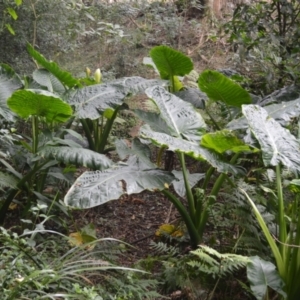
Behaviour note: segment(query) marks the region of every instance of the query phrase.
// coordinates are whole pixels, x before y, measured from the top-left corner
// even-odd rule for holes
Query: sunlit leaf
[[[200,90],[206,93],[211,100],[217,101],[221,101],[228,105],[240,107],[243,104],[248,104],[252,103],[251,97],[248,92],[239,85],[224,75],[216,71],[206,70],[200,74],[198,82]]]
[[[60,81],[66,86],[71,87],[69,88],[76,86],[81,86],[80,82],[70,74],[70,73],[63,70],[54,62],[52,62],[48,60],[41,54],[37,51],[28,43],[27,46],[27,50],[31,57],[35,59],[39,65],[40,65],[46,69],[54,75]]]
[[[151,49],[150,54],[153,61],[160,73],[162,79],[169,79],[175,76],[183,76],[189,73],[193,70],[193,64],[190,58],[189,58],[182,53],[171,48],[163,45],[157,46]]]
[[[221,154],[227,151],[232,151],[236,153],[241,152],[255,152],[255,150],[254,149],[247,145],[241,140],[237,138],[233,132],[227,130],[223,130],[221,131],[214,132],[212,133],[208,133],[202,136],[201,142],[201,146],[211,149]],[[259,150],[257,149],[256,149],[257,152]]]
[[[41,90],[21,90],[14,92],[12,96],[6,101],[10,109],[21,117],[23,118],[27,118],[32,115],[34,115],[45,118],[47,122],[64,122],[68,120],[73,114],[72,109],[70,105],[66,103],[57,96],[47,91]]]

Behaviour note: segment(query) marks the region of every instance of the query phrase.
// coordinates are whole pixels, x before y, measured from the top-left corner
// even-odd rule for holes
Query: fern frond
[[[150,244],[153,250],[157,252],[157,253],[162,255],[163,254],[168,254],[170,256],[175,256],[179,254],[179,249],[173,246],[168,245],[162,242],[160,242],[156,243],[152,241]]]
[[[213,275],[213,277],[221,277],[230,274],[239,269],[246,266],[249,261],[248,257],[240,255],[228,253],[224,254],[220,253],[213,249],[209,247],[204,245],[200,245],[198,250],[190,252],[196,256],[197,256],[197,260],[192,260],[187,263],[193,267],[198,269],[198,270],[207,274]]]

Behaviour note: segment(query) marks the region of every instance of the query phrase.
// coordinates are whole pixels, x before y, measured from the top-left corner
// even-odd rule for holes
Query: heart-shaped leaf
[[[233,132],[226,130],[221,130],[223,131],[218,131],[213,133],[209,133],[202,136],[201,142],[201,146],[211,149],[221,154],[227,151],[232,151],[236,153],[241,152],[255,152],[255,150],[249,146],[245,144],[242,140],[238,139]]]
[[[171,48],[163,45],[155,47],[150,50],[150,55],[153,61],[160,73],[162,79],[170,79],[174,76],[183,76],[189,73],[193,70],[193,64],[190,58],[189,58],[182,53]]]
[[[165,189],[174,179],[173,175],[167,172],[156,169],[152,169],[144,170],[139,168],[138,164],[129,164],[131,165],[116,166],[101,172],[85,172],[78,178],[66,195],[64,200],[67,206],[82,208],[89,208],[97,206],[112,200],[119,199],[122,195],[139,193],[144,190],[156,191]]]
[[[258,141],[261,147],[263,161],[266,166],[274,166],[281,164],[293,170],[298,171],[300,170],[300,156],[299,143],[295,137],[286,129],[281,126],[281,125],[268,115],[267,111],[259,106],[255,105],[243,105],[242,110],[249,124],[250,129]]]
[[[252,99],[248,92],[239,85],[227,77],[220,73],[216,71],[207,70],[202,72],[199,78],[198,83],[200,90],[206,93],[211,100],[217,101],[221,101],[228,105],[239,107],[243,104],[252,104]]]
[[[266,261],[256,256],[250,257],[251,261],[247,264],[247,277],[250,283],[252,291],[256,298],[256,299],[260,300],[264,300],[269,287],[271,288],[284,297],[286,297],[286,293],[283,290],[284,284],[278,273],[274,264]]]
[[[10,109],[21,117],[23,118],[27,118],[32,115],[43,117],[45,118],[47,122],[64,122],[68,120],[72,115],[72,109],[69,104],[66,103],[55,95],[49,92],[42,90],[18,90],[6,101]]]
[[[202,131],[207,127],[202,117],[195,109],[191,104],[186,102],[182,100],[176,96],[168,92],[163,88],[159,86],[155,86],[147,89],[146,92],[147,96],[151,98],[155,102],[158,107],[160,112],[160,116],[166,123],[170,131],[170,135],[178,137],[184,137],[188,139],[196,140],[200,140],[200,131]]]

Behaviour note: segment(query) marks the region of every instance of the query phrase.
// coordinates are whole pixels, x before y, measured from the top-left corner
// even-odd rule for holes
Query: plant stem
[[[99,149],[98,152],[100,153],[104,153],[105,148],[107,144],[108,137],[109,135],[115,120],[119,111],[121,107],[122,106],[117,106],[119,107],[115,108],[114,112],[110,119],[107,119],[107,121],[105,125],[104,129],[102,132],[101,141],[99,145]]]
[[[215,169],[215,168],[211,166],[206,173],[205,179],[203,183],[202,188],[204,190],[206,190],[208,184],[213,173]]]
[[[38,127],[38,117],[36,116],[32,116],[32,153],[35,154],[37,153],[38,147],[38,136],[39,132]]]
[[[276,167],[276,180],[277,188],[278,208],[278,215],[279,235],[279,240],[281,243],[279,246],[280,252],[284,262],[285,260],[286,262],[286,251],[284,243],[286,243],[287,234],[285,218],[285,213],[283,195],[281,179],[281,168],[279,164],[277,164]]]
[[[186,192],[186,196],[187,196],[189,212],[194,224],[196,224],[195,215],[196,211],[194,198],[191,187],[189,183],[189,180],[187,170],[185,163],[185,158],[183,153],[178,153],[179,160],[181,165],[183,176]]]
[[[80,119],[81,125],[82,123],[83,129],[84,131],[89,144],[89,149],[95,151],[95,145],[94,141],[92,137],[92,133],[89,126],[88,127],[87,120],[85,119]]]
[[[198,247],[197,246],[201,240],[191,217],[186,209],[180,201],[180,200],[167,190],[163,190],[162,192],[173,204],[176,208],[180,214],[183,220],[184,221],[190,236],[191,241],[191,245],[194,247]]]

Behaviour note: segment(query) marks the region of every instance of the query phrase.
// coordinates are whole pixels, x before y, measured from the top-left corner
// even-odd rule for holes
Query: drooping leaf
[[[92,169],[98,170],[102,170],[106,169],[110,167],[112,163],[105,155],[92,151],[88,149],[78,148],[72,148],[64,146],[57,146],[59,147],[51,146],[46,146],[40,150],[37,154],[44,158],[50,159],[54,159],[58,161],[63,162],[66,164],[71,164],[88,167]]]
[[[55,92],[59,94],[63,94],[65,92],[65,88],[64,87],[58,79],[51,73],[48,70],[44,69],[38,69],[33,72],[33,78],[38,84],[47,88],[49,92]]]
[[[239,85],[227,77],[220,73],[216,71],[206,70],[200,74],[199,78],[198,83],[200,90],[206,93],[211,100],[217,101],[221,101],[228,105],[239,107],[243,104],[251,104],[252,102],[251,97],[248,92]]]
[[[290,182],[289,183],[288,187],[289,189],[289,190],[295,193],[300,193],[300,179],[294,179]]]
[[[165,121],[168,126],[170,131],[170,135],[178,137],[182,136],[188,139],[196,140],[200,140],[200,134],[199,132],[205,129],[206,125],[202,117],[195,109],[192,105],[184,101],[172,94],[167,92],[164,88],[157,86],[146,89],[147,96],[151,98],[155,102],[159,109],[161,118]]]
[[[160,114],[154,112],[150,112],[141,110],[134,110],[135,114],[143,121],[149,125],[154,131],[169,134],[170,131],[167,124],[166,123],[161,117]]]
[[[300,86],[298,85],[289,85],[291,86],[287,86],[275,91],[269,95],[260,100],[257,104],[264,107],[271,104],[275,104],[283,102],[287,102],[299,99],[300,95]]]
[[[236,137],[236,136],[233,132],[226,130],[222,130],[220,131],[215,132],[211,133],[208,133],[202,136],[201,142],[201,146],[205,147],[206,148],[211,149],[221,154],[227,151],[233,151],[234,153],[243,152],[255,152],[255,150]],[[257,152],[259,150],[257,149],[256,149]]]
[[[89,119],[93,120],[99,118],[99,114],[110,108],[114,109],[123,104],[124,100],[128,93],[128,89],[121,85],[102,84],[98,84],[81,88],[71,95],[71,97],[67,101],[70,105],[75,105],[75,109],[77,116],[81,119]]]
[[[242,108],[243,113],[248,121],[250,129],[258,141],[261,147],[263,161],[266,166],[275,166],[279,164],[282,164],[292,170],[299,171],[300,169],[300,156],[299,143],[295,137],[290,132],[269,116],[266,110],[256,105],[244,105]]]
[[[165,86],[169,83],[167,81],[159,79],[147,79],[137,76],[133,76],[131,77],[126,77],[117,79],[109,82],[109,84],[114,85],[119,85],[123,86],[129,90],[127,91],[132,94],[136,94],[142,92],[144,92],[148,87],[160,85],[158,86]]]
[[[260,300],[264,300],[269,287],[284,297],[286,297],[286,293],[283,290],[284,285],[283,281],[279,275],[274,264],[266,261],[256,256],[250,257],[250,261],[247,266],[247,277],[250,283],[252,291],[256,298],[256,299]]]
[[[17,20],[18,16],[15,10],[11,7],[7,7],[7,11],[11,17],[15,20]]]
[[[11,33],[9,34],[15,35],[15,31],[11,25],[12,24],[6,23],[5,25],[6,29]]]
[[[47,122],[64,122],[68,120],[71,116],[73,112],[71,107],[57,96],[47,91],[41,90],[21,90],[14,92],[12,96],[6,101],[10,109],[21,117],[23,118],[27,118],[32,115],[40,116],[45,118]]]
[[[5,119],[8,121],[14,121],[14,114],[8,107],[6,102],[9,97],[11,96],[14,91],[22,87],[23,85],[19,77],[18,76],[11,67],[5,64],[0,64],[0,115]]]
[[[173,181],[173,185],[174,189],[179,196],[184,197],[186,196],[186,189],[182,171],[174,171],[176,170],[172,171],[172,172],[176,178],[177,179]],[[201,179],[205,178],[205,173],[196,173],[190,174],[188,170],[188,180],[191,188],[193,188]]]
[[[151,155],[151,151],[149,147],[145,144],[141,143],[139,139],[135,138],[136,139],[133,139],[131,143],[131,147],[130,148],[128,144],[129,142],[125,140],[118,140],[115,142],[116,148],[118,154],[122,160],[126,158],[127,156],[134,155],[143,163],[150,168],[155,168],[155,164],[152,163],[150,159]]]
[[[300,114],[300,98],[298,98],[292,101],[269,105],[264,107],[264,109],[268,112],[269,116],[276,120],[279,123],[283,126],[285,126],[289,124],[293,118],[298,117]],[[241,117],[241,118],[236,119],[227,124],[227,128],[232,130],[241,129],[245,129],[248,127],[248,123],[245,117]]]
[[[203,109],[205,108],[205,104],[208,99],[207,95],[199,90],[200,89],[192,88],[188,88],[181,91],[175,93],[176,96],[187,102],[191,103],[194,107],[198,108]]]
[[[37,63],[46,69],[50,72],[62,83],[70,88],[74,87],[75,86],[81,86],[80,82],[70,74],[70,73],[63,70],[54,62],[52,62],[48,60],[41,54],[37,51],[28,43],[27,44],[27,50],[31,57],[37,61]]]
[[[3,188],[13,188],[13,189],[17,188],[18,179],[15,177],[11,175],[1,172],[0,173],[0,191],[2,187]]]
[[[196,142],[187,141],[180,138],[176,138],[166,134],[162,133],[154,132],[145,126],[140,129],[140,135],[142,138],[151,140],[155,144],[159,146],[165,146],[168,150],[176,152],[180,152],[192,157],[197,160],[201,161],[205,160],[218,170],[218,172],[223,173],[227,173],[229,172],[235,174],[240,173],[241,170],[238,170],[236,167],[225,162],[216,154],[203,147],[199,146]]]
[[[75,182],[66,195],[64,201],[66,205],[79,208],[89,208],[97,206],[112,200],[118,199],[125,194],[131,195],[129,194],[139,193],[144,190],[156,191],[165,189],[174,179],[173,175],[167,172],[156,169],[150,169],[146,170],[140,169],[137,164],[133,164],[129,165],[123,165],[116,166],[101,172],[84,172]]]
[[[153,61],[160,73],[162,79],[169,79],[175,76],[183,76],[189,73],[193,70],[193,64],[190,58],[189,58],[182,53],[171,48],[163,45],[155,47],[150,50],[150,55]]]

